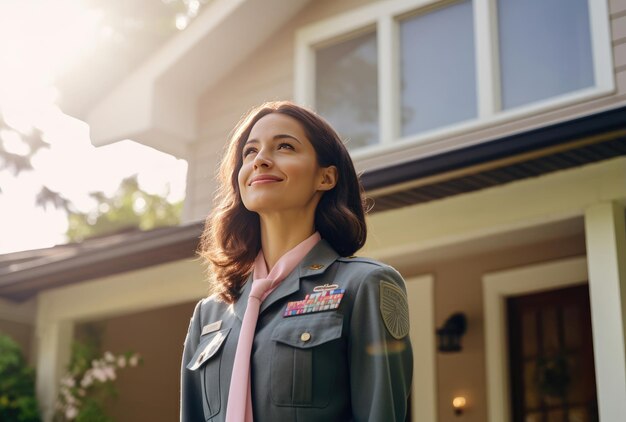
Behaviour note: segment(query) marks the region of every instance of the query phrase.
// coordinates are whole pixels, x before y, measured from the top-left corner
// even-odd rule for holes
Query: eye
[[[278,149],[284,149],[295,150],[294,146],[288,143],[281,143],[278,145]]]
[[[247,147],[245,148],[244,149],[242,155],[244,158],[248,156],[249,154],[257,151],[258,150],[254,147]]]

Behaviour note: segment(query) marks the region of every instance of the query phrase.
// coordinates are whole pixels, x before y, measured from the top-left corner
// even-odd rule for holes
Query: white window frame
[[[477,105],[477,118],[404,137],[400,137],[399,116],[400,99],[399,62],[399,25],[397,17],[412,12],[454,2],[447,0],[386,0],[362,7],[303,27],[296,32],[294,98],[297,103],[315,108],[315,48],[339,41],[347,36],[373,28],[377,30],[378,66],[379,142],[373,145],[363,147],[351,152],[354,159],[369,158],[385,152],[392,152],[417,144],[427,144],[462,133],[587,101],[614,93],[615,88],[609,15],[607,0],[588,0],[592,53],[595,82],[593,87],[560,95],[508,110],[501,110],[498,43],[497,0],[472,0],[473,4]]]

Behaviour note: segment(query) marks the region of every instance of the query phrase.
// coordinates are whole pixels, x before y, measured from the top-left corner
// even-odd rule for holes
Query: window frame
[[[477,106],[477,117],[465,121],[402,137],[399,116],[400,109],[399,38],[399,20],[407,16],[452,4],[460,0],[386,0],[368,5],[307,25],[296,32],[294,70],[294,101],[315,108],[315,55],[316,49],[374,29],[377,37],[378,61],[379,142],[373,145],[359,148],[350,152],[354,159],[367,158],[421,144],[428,144],[467,132],[587,101],[614,93],[615,88],[609,15],[607,0],[587,0],[589,14],[594,78],[595,84],[591,87],[560,95],[507,110],[501,110],[500,73],[498,43],[497,0],[472,0],[475,54]],[[446,150],[462,146],[447,144]]]

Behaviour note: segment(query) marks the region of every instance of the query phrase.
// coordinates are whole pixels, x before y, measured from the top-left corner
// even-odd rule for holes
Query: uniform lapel
[[[263,302],[260,309],[260,313],[279,300],[300,290],[300,279],[321,274],[325,272],[326,270],[339,256],[336,252],[326,241],[322,239],[315,246],[303,259],[300,263]],[[243,307],[242,318],[245,311],[245,304]],[[246,289],[249,295],[250,288]],[[246,302],[248,297],[246,294]]]

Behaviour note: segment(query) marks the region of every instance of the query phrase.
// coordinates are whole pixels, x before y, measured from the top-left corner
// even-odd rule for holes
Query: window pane
[[[502,107],[506,109],[592,86],[594,82],[589,23],[588,0],[498,0],[502,94]]]
[[[343,139],[347,141],[347,148],[353,150],[360,147],[377,143],[379,138],[378,111],[378,97],[377,42],[375,33],[369,33],[325,48],[319,49],[316,54],[316,109],[322,115],[333,125]]]
[[[436,11],[404,20],[400,22],[401,88],[401,132],[404,136],[443,126],[475,117],[477,113],[474,43],[472,1],[465,1]]]

